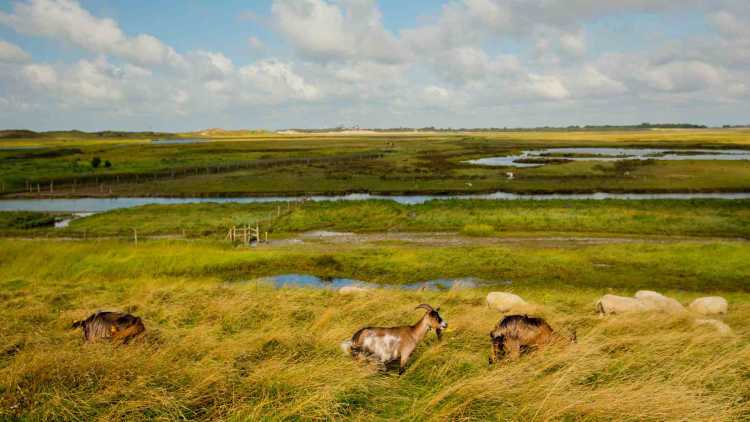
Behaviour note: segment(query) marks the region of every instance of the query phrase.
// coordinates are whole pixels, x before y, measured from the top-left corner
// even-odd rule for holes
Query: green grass
[[[210,235],[223,237],[231,225],[241,226],[261,221],[262,229],[272,231],[272,239],[292,233],[316,230],[367,232],[395,231],[408,232],[461,232],[468,225],[490,226],[493,230],[483,229],[488,234],[504,235],[518,233],[543,236],[567,233],[590,236],[623,235],[729,237],[750,237],[750,200],[653,200],[635,201],[623,200],[589,201],[560,200],[548,201],[521,201],[445,200],[416,205],[401,205],[391,201],[309,202],[289,212],[287,203],[155,205],[112,211],[73,221],[68,229],[47,230],[48,234],[62,236],[82,236],[84,232],[89,236],[130,236],[135,228],[142,235],[183,235],[193,237]]]
[[[245,420],[268,419],[447,420],[746,420],[750,415],[750,342],[750,296],[747,292],[749,247],[727,243],[659,245],[617,245],[577,248],[433,248],[398,245],[326,248],[313,245],[278,248],[236,249],[209,242],[144,242],[137,246],[120,242],[0,241],[0,398],[0,419],[62,419],[79,420],[160,419]],[[276,289],[264,284],[227,282],[227,274],[252,276],[282,271],[338,273],[393,282],[422,277],[472,274],[514,279],[514,285],[502,287],[525,297],[562,334],[577,330],[579,344],[551,347],[489,369],[486,362],[490,347],[487,334],[501,316],[483,305],[487,289],[440,292],[381,290],[351,297],[324,290]],[[410,324],[422,315],[413,308],[423,301],[438,306],[451,327],[440,343],[431,334],[417,349],[404,376],[380,372],[342,355],[337,344],[365,325]],[[736,335],[722,338],[707,328],[695,328],[691,318],[653,314],[599,318],[593,313],[595,299],[605,292],[628,294],[641,285],[661,289],[684,303],[709,291],[727,296],[732,306],[725,319]],[[125,309],[142,317],[148,329],[142,341],[124,347],[82,344],[80,332],[69,330],[69,323],[98,309]],[[610,267],[603,269],[592,264],[606,262]]]
[[[379,134],[362,136],[249,134],[238,138],[207,138],[210,142],[188,145],[152,145],[142,133],[127,137],[79,135],[72,133],[26,139],[2,139],[0,145],[6,147],[38,146],[43,149],[17,151],[0,150],[0,194],[35,196],[133,196],[146,195],[179,196],[295,195],[358,192],[385,193],[441,193],[503,191],[524,193],[537,192],[649,192],[692,192],[750,191],[750,167],[746,162],[678,161],[649,161],[640,163],[635,168],[603,162],[573,162],[536,168],[512,169],[516,175],[514,180],[505,179],[506,168],[476,166],[463,162],[472,158],[511,154],[530,148],[573,146],[630,146],[700,148],[750,148],[750,132],[737,130],[568,132]],[[89,161],[97,156],[112,163],[112,168],[92,168]]]
[[[0,240],[0,277],[7,280],[36,278],[77,280],[156,277],[217,277],[231,281],[296,272],[335,277],[345,277],[384,283],[409,283],[441,278],[473,276],[496,282],[512,282],[514,286],[581,287],[603,289],[678,288],[696,291],[747,291],[750,287],[746,282],[750,271],[750,246],[745,242],[719,241],[689,241],[662,243],[639,242],[587,245],[560,243],[540,245],[533,243],[517,243],[506,245],[424,246],[395,242],[368,244],[356,246],[307,243],[255,248],[237,248],[223,242],[199,241],[141,241],[136,247],[130,242],[108,240],[80,241],[37,240]]]

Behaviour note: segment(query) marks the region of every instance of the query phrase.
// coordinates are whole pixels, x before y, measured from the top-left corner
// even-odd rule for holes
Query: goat
[[[509,354],[511,358],[515,359],[523,352],[533,348],[537,348],[550,343],[562,340],[565,338],[556,333],[546,321],[542,318],[530,317],[527,315],[511,315],[503,318],[496,326],[494,330],[489,334],[492,341],[492,353],[489,359],[490,364],[497,362],[504,354]],[[576,335],[574,332],[572,336],[569,340],[571,342],[576,342]]]
[[[387,327],[365,327],[356,332],[351,339],[341,343],[342,350],[355,358],[363,357],[368,358],[373,358],[385,367],[390,363],[399,360],[399,375],[404,374],[407,361],[417,345],[431,329],[435,329],[439,341],[442,333],[448,325],[439,314],[439,308],[433,309],[429,304],[421,304],[414,309],[425,309],[426,313],[416,324],[409,326]]]
[[[131,340],[141,334],[145,331],[145,326],[140,318],[127,313],[103,311],[97,311],[86,319],[75,321],[71,327],[72,329],[79,328],[83,329],[84,338],[86,342],[93,342],[106,339],[126,344]]]

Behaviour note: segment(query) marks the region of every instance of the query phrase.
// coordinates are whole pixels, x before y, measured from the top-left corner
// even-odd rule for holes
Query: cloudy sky
[[[340,124],[366,127],[427,126],[450,127],[487,127],[656,122],[692,122],[712,125],[750,123],[750,0],[268,0],[246,1],[150,0],[0,0],[0,128],[60,129],[189,130],[212,127],[247,128],[332,127]]]

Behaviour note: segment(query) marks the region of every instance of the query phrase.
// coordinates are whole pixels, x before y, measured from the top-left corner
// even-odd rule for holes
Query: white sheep
[[[643,312],[648,310],[645,304],[641,301],[635,298],[626,297],[607,294],[600,298],[596,305],[596,308],[600,315],[611,314],[617,314],[637,312]]]
[[[732,329],[728,325],[721,321],[713,319],[696,319],[694,322],[695,324],[700,326],[705,325],[715,328],[717,332],[721,335],[727,335],[732,334]]]
[[[659,311],[661,312],[677,314],[686,312],[685,308],[681,303],[674,299],[653,291],[642,290],[635,293],[635,298],[642,302],[649,311]]]
[[[722,297],[713,296],[711,297],[702,297],[695,300],[689,305],[690,310],[699,314],[704,315],[726,314],[728,310],[728,301]]]
[[[489,307],[502,312],[507,312],[516,307],[526,305],[526,302],[519,296],[511,293],[501,292],[489,292],[486,298],[487,303]]]

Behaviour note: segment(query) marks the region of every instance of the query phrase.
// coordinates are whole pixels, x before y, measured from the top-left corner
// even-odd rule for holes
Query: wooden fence
[[[225,239],[235,243],[239,243],[245,245],[249,245],[254,242],[257,244],[268,243],[269,231],[272,231],[275,223],[281,218],[291,214],[295,210],[301,208],[305,202],[309,201],[309,198],[303,197],[296,201],[286,203],[286,209],[280,205],[266,218],[257,220],[253,225],[237,226],[231,226],[228,230]]]
[[[47,179],[26,179],[21,191],[21,186],[7,186],[3,182],[2,193],[23,191],[27,193],[52,194],[63,191],[73,193],[82,190],[98,189],[99,193],[112,194],[113,187],[122,184],[139,184],[192,176],[225,173],[248,169],[262,169],[300,164],[347,162],[375,160],[383,157],[383,152],[362,152],[335,156],[313,157],[298,157],[278,159],[263,159],[248,161],[221,163],[212,165],[201,166],[179,167],[168,169],[157,170],[147,173],[136,174],[120,173],[103,173],[58,177],[53,180]]]

